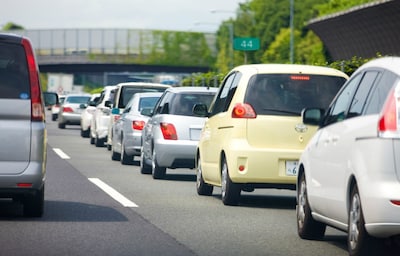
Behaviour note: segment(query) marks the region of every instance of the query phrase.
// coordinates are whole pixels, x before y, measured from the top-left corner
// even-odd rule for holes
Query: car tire
[[[156,158],[156,154],[154,149],[153,148],[152,163],[152,175],[154,179],[163,179],[165,177],[166,173],[166,168],[164,167],[160,167],[157,162]]]
[[[26,217],[42,217],[44,210],[44,184],[43,187],[39,190],[33,195],[26,196],[23,201],[23,215]]]
[[[57,119],[57,114],[52,114],[52,121],[56,121]]]
[[[365,228],[365,223],[362,210],[360,197],[357,185],[354,185],[351,191],[350,198],[350,205],[348,215],[348,237],[347,241],[349,254],[350,256],[363,255],[381,255],[383,250],[383,240],[370,236],[367,232]]]
[[[90,129],[86,130],[82,130],[81,128],[81,137],[86,138],[88,138],[90,134]]]
[[[121,151],[120,158],[121,164],[126,165],[132,165],[133,163],[133,156],[130,156],[126,154],[123,138],[122,140],[121,147]]]
[[[111,159],[115,161],[120,161],[121,159],[121,154],[116,152],[113,150],[111,150]]]
[[[296,213],[298,234],[302,239],[318,240],[323,238],[326,230],[326,225],[322,223],[315,220],[312,216],[311,211],[308,200],[307,194],[307,190],[305,174],[303,171],[300,175],[299,184],[297,191],[297,202]]]
[[[151,174],[152,172],[152,166],[146,163],[146,160],[144,156],[143,149],[141,153],[140,170],[142,174]]]
[[[197,159],[196,174],[196,186],[198,195],[203,195],[208,196],[212,195],[214,187],[204,182],[203,176],[202,173],[201,160],[199,155]]]
[[[66,125],[65,123],[58,123],[58,128],[63,129],[65,129]]]
[[[95,141],[95,146],[98,147],[104,147],[105,140],[103,139],[101,139],[96,136]]]
[[[225,157],[222,159],[221,182],[221,193],[222,201],[224,205],[228,205],[235,206],[239,204],[240,198],[241,189],[241,185],[233,182],[232,181],[229,176],[229,172],[227,163]]]
[[[95,144],[95,138],[90,136],[90,144],[93,145]]]

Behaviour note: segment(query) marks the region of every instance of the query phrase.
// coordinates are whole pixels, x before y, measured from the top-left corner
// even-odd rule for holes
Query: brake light
[[[256,114],[254,110],[250,104],[242,103],[237,103],[234,107],[232,113],[232,118],[256,118],[257,115]]]
[[[177,135],[176,130],[173,124],[169,123],[160,123],[161,132],[162,132],[164,139],[169,140],[177,140]]]
[[[32,187],[32,183],[17,183],[17,187],[25,188],[29,188]]]
[[[385,103],[382,111],[380,117],[378,124],[378,132],[381,137],[390,138],[400,138],[400,132],[398,129],[398,123],[399,99],[400,101],[399,94],[400,90],[396,88],[396,89],[391,91]]]
[[[391,203],[397,206],[400,206],[400,200],[390,200]]]
[[[145,123],[145,121],[139,120],[136,121],[135,119],[133,122],[132,120],[132,129],[137,130],[143,130]]]
[[[24,48],[26,55],[27,62],[29,74],[30,89],[31,97],[31,121],[43,121],[45,116],[42,98],[41,94],[41,90],[38,73],[38,68],[32,48],[30,41],[26,38],[22,38],[22,44]]]
[[[63,112],[70,113],[74,112],[72,108],[67,106],[66,106],[64,107],[63,108]]]
[[[295,80],[306,81],[310,80],[310,76],[306,75],[292,75],[290,76],[291,80]]]

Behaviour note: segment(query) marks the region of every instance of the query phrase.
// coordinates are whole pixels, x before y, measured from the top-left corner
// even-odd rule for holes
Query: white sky
[[[215,32],[221,22],[235,16],[235,12],[239,6],[239,3],[243,3],[247,0],[0,0],[0,28],[8,22],[12,22],[22,26],[26,29],[48,29],[71,28],[119,28],[148,29]]]

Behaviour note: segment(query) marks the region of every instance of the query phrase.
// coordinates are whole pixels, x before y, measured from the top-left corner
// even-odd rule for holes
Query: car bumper
[[[141,152],[142,142],[142,132],[132,132],[134,133],[125,134],[124,139],[124,144],[125,148],[124,148],[127,155],[138,156],[140,156]]]
[[[303,150],[280,149],[270,148],[259,148],[251,147],[246,143],[236,143],[231,145],[229,150],[225,150],[225,154],[229,170],[230,177],[234,183],[251,183],[282,184],[296,184],[297,175],[288,175],[286,169],[288,164],[298,161]]]
[[[59,117],[61,118],[60,121],[62,123],[72,124],[76,124],[79,125],[81,120],[81,115],[79,114],[74,114],[64,113]]]
[[[158,165],[163,167],[174,168],[194,168],[194,164],[195,154],[198,143],[198,141],[180,140],[160,140],[156,141],[154,146],[156,151],[156,160]]]

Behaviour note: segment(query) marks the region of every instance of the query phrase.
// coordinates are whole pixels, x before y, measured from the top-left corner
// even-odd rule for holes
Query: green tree
[[[13,30],[21,30],[25,29],[21,26],[17,24],[10,22],[6,23],[3,27],[2,30],[6,31]]]

